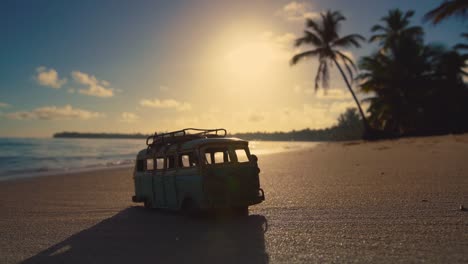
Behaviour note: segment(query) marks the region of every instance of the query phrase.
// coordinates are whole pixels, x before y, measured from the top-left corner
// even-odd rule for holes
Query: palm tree
[[[340,60],[346,69],[350,79],[353,80],[353,73],[357,68],[353,61],[341,49],[352,47],[360,48],[360,42],[366,39],[358,34],[352,34],[342,37],[338,34],[340,22],[347,19],[338,11],[328,11],[321,14],[321,21],[306,19],[306,28],[302,37],[296,39],[295,45],[298,47],[304,44],[312,45],[313,49],[294,55],[291,60],[291,65],[296,65],[300,60],[311,57],[317,57],[319,62],[315,80],[315,90],[319,89],[319,84],[321,81],[323,90],[328,88],[330,63],[333,63],[339,70],[359,110],[365,130],[366,135],[369,136],[370,130],[367,120],[356,96],[352,89],[349,81],[338,60]]]
[[[434,24],[438,24],[443,20],[451,16],[458,16],[463,18],[467,17],[468,4],[468,0],[444,0],[444,2],[434,9],[428,12],[424,17],[425,21],[430,20]]]
[[[410,26],[410,18],[414,16],[414,11],[410,10],[404,13],[398,9],[394,9],[389,11],[388,15],[381,18],[383,25],[379,24],[375,25],[371,28],[371,32],[375,34],[368,40],[371,42],[378,42],[381,47],[381,52],[391,52],[395,56],[398,50],[401,46],[406,46],[409,42],[418,44],[423,42],[423,29],[419,26]]]
[[[399,9],[389,10],[387,15],[381,18],[382,23],[373,26],[371,30],[374,34],[368,41],[379,43],[380,51],[361,59],[360,64],[361,74],[357,77],[360,81],[360,87],[363,92],[376,95],[366,100],[371,103],[369,109],[370,115],[369,120],[373,126],[384,131],[387,135],[398,135],[407,131],[414,125],[415,116],[407,113],[415,113],[413,109],[419,107],[418,95],[420,95],[419,85],[413,85],[420,82],[418,78],[428,69],[425,60],[427,52],[424,47],[423,40],[424,32],[420,26],[410,26],[410,18],[414,15],[413,11],[403,12]]]

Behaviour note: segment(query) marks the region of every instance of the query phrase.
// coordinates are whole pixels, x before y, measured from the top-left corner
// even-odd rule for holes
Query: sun
[[[233,27],[229,27],[221,32],[215,39],[211,50],[212,54],[217,54],[218,71],[224,72],[226,78],[232,79],[238,82],[247,83],[262,79],[271,79],[271,72],[279,65],[288,65],[288,59],[290,51],[286,45],[274,34],[263,27],[255,26],[255,24],[240,24]]]
[[[264,75],[268,73],[273,61],[275,60],[275,48],[272,44],[259,40],[254,40],[237,44],[237,46],[225,56],[226,67],[227,71],[235,77],[249,80],[264,77]]]

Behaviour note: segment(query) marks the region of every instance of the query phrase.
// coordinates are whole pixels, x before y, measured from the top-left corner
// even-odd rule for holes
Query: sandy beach
[[[145,210],[142,205],[130,202],[133,192],[132,169],[112,169],[101,171],[41,177],[0,182],[0,263],[106,263],[209,263],[341,263],[345,262],[368,263],[468,263],[468,211],[460,210],[460,206],[468,207],[468,134],[369,142],[323,143],[312,149],[259,156],[261,184],[266,196],[265,202],[251,208],[249,217],[231,218],[188,218],[180,214],[158,210]]]

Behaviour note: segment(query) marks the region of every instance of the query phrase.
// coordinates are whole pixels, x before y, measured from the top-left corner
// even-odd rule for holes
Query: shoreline
[[[291,142],[304,143],[309,143],[314,145],[296,148],[281,148],[281,150],[276,149],[271,152],[264,152],[256,153],[255,149],[251,149],[251,153],[261,157],[269,155],[281,154],[293,152],[306,152],[312,149],[317,148],[320,146],[346,146],[372,144],[382,144],[396,142],[411,142],[415,140],[430,140],[445,139],[468,138],[468,133],[463,134],[458,134],[438,135],[423,137],[418,136],[392,139],[385,139],[374,141],[359,140],[339,141],[293,141]],[[75,174],[90,173],[102,171],[125,169],[133,168],[134,164],[132,163],[125,163],[127,164],[113,165],[97,165],[88,167],[68,169],[59,169],[51,171],[32,172],[28,172],[0,177],[0,183],[19,180],[24,180],[33,178],[53,176],[67,176]],[[266,142],[271,143],[289,143],[289,141],[249,141],[250,145]]]
[[[105,171],[127,169],[133,168],[134,165],[127,164],[125,165],[116,165],[111,167],[107,166],[102,167],[80,168],[68,170],[63,170],[49,171],[34,173],[27,173],[0,177],[0,184],[3,182],[7,182],[14,181],[31,179],[38,178],[53,176],[68,176],[76,174],[91,173]]]
[[[65,176],[72,174],[77,174],[89,172],[101,171],[117,169],[122,169],[133,168],[135,162],[124,163],[126,164],[114,165],[95,165],[87,167],[67,169],[56,169],[47,171],[43,171],[35,172],[34,171],[15,174],[10,175],[0,176],[0,183],[8,181],[12,181],[32,178],[52,176],[62,175]],[[251,149],[252,154],[254,154],[258,156],[262,156],[290,152],[302,151],[314,148],[321,144],[328,143],[326,142],[305,142],[308,146],[294,148],[278,148],[271,150],[270,148],[270,152],[261,152],[257,154],[254,150]],[[291,142],[279,141],[275,142],[267,141],[269,143],[278,144],[279,147],[281,143],[289,143]],[[250,141],[251,145],[260,144],[265,141]],[[300,144],[304,142],[298,142]]]

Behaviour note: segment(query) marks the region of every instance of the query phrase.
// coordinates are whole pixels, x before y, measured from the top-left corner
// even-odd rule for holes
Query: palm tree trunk
[[[363,111],[357,98],[353,90],[352,89],[350,84],[347,78],[338,62],[337,62],[335,58],[332,59],[339,70],[346,84],[348,89],[352,95],[355,102],[361,115],[363,124],[364,126],[365,136],[370,136],[370,134],[371,130]]]

